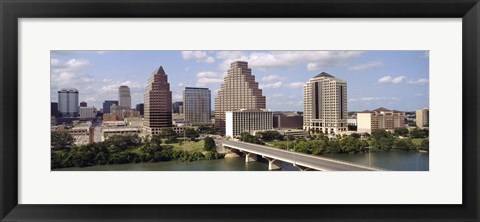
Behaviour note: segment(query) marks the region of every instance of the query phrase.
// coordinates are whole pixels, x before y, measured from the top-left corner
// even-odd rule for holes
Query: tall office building
[[[237,61],[232,63],[231,62],[231,67],[221,86],[221,87],[215,100],[215,126],[223,131],[225,128],[225,112],[230,111],[237,111],[241,109],[266,109],[266,98],[262,94],[262,90],[258,88],[258,84],[255,80],[255,76],[251,74],[251,70],[248,66],[248,62]]]
[[[328,73],[322,72],[309,80],[304,86],[304,106],[303,129],[312,133],[338,133],[347,131],[347,120],[348,116],[347,105],[347,82],[336,78]]]
[[[170,86],[168,82],[168,78],[162,66],[161,66],[156,70],[154,71],[149,79],[145,90],[144,99],[144,126],[148,134],[158,134],[162,128],[168,127],[172,127],[172,94],[170,90]]]
[[[58,109],[60,113],[63,117],[74,117],[78,116],[79,112],[79,94],[78,90],[74,89],[61,89],[58,93]]]
[[[127,86],[120,86],[118,91],[119,103],[118,105],[122,107],[132,108],[131,107],[131,99],[130,88]]]
[[[144,104],[142,103],[138,104],[137,103],[135,110],[139,112],[142,117],[144,114]]]
[[[425,108],[421,110],[416,110],[416,123],[417,127],[421,128],[430,126],[429,125],[429,108]]]
[[[183,93],[183,100],[184,98],[183,106],[185,118],[185,123],[188,125],[201,125],[199,124],[207,125],[211,124],[210,116],[211,108],[211,91],[207,88],[186,87]]]
[[[175,102],[173,104],[173,113],[175,113],[179,114],[183,113],[183,102],[179,101]]]
[[[119,105],[118,101],[114,100],[106,100],[105,102],[104,100],[103,107],[103,113],[111,113],[110,108],[113,104],[118,105]]]

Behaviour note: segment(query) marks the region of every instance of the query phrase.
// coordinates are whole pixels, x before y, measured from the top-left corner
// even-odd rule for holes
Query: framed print
[[[0,215],[1,221],[94,220],[169,221],[185,220],[252,221],[270,220],[287,221],[360,221],[369,220],[402,221],[478,221],[479,209],[478,161],[479,5],[477,0],[455,1],[432,0],[400,1],[268,1],[248,2],[224,1],[90,1],[86,0],[46,1],[4,1],[0,2],[1,23],[0,130],[1,160]]]

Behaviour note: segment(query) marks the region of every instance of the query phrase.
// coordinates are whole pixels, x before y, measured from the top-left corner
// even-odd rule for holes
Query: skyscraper
[[[119,106],[124,107],[131,108],[131,99],[130,88],[127,86],[120,86],[119,89],[118,93],[119,99]]]
[[[303,129],[313,133],[337,133],[347,131],[347,119],[348,115],[347,106],[347,85],[346,81],[338,79],[328,73],[322,72],[309,80],[303,87],[304,91],[304,118]]]
[[[149,79],[145,90],[144,99],[144,124],[146,131],[150,134],[158,134],[162,128],[168,127],[172,127],[172,94],[170,90],[170,86],[168,82],[168,78],[162,66],[161,66],[156,70],[154,71]]]
[[[221,86],[221,87],[215,100],[215,126],[223,131],[225,128],[225,112],[230,111],[237,111],[241,109],[266,109],[266,98],[262,94],[262,90],[258,88],[258,84],[255,80],[255,76],[251,74],[251,70],[248,66],[248,62],[239,61],[231,63],[231,67]]]
[[[87,102],[83,101],[81,102],[80,103],[80,107],[87,107]]]
[[[211,124],[210,116],[211,110],[211,91],[207,88],[186,87],[183,93],[183,100],[184,98],[183,106],[185,118],[185,123],[188,125],[201,125],[199,124],[207,125]]]
[[[110,107],[114,104],[118,105],[119,104],[118,101],[112,100],[106,100],[105,102],[104,100],[103,107],[103,113],[108,113],[112,112],[110,111]]]
[[[173,113],[177,113],[179,114],[183,113],[183,102],[181,101],[176,101],[178,102],[174,102],[173,105]]]
[[[79,94],[78,90],[74,89],[61,89],[58,93],[58,109],[60,113],[63,117],[73,117],[78,116],[79,112]]]
[[[138,104],[137,103],[135,110],[139,112],[142,117],[144,114],[144,104],[142,103]]]
[[[56,102],[51,102],[51,116],[58,117],[59,115],[58,107],[58,103]]]

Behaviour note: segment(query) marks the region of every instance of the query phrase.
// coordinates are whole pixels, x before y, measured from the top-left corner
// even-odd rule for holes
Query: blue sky
[[[104,100],[118,100],[118,89],[119,85],[127,85],[131,88],[132,98],[132,106],[143,102],[144,89],[148,78],[156,68],[162,65],[168,77],[173,101],[182,101],[182,92],[185,87],[206,87],[212,91],[212,109],[214,109],[214,100],[231,62],[239,60],[248,62],[255,78],[267,99],[267,108],[276,111],[303,111],[303,96],[302,85],[320,72],[326,72],[336,77],[347,81],[348,89],[348,111],[359,111],[381,107],[405,111],[409,111],[428,107],[429,89],[429,51],[51,51],[51,100],[57,102],[57,91],[62,88],[75,88],[79,90],[80,101],[86,101],[88,105],[101,108]]]

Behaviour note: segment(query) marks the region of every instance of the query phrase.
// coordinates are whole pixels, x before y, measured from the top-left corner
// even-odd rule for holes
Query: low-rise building
[[[288,129],[284,130],[277,130],[280,134],[289,137],[287,136],[301,137],[305,137],[309,135],[309,133],[308,132],[303,130],[304,129]]]
[[[303,116],[295,113],[293,114],[274,114],[273,119],[273,126],[274,128],[287,129],[293,129],[302,128],[303,126]]]
[[[79,109],[80,115],[80,119],[83,120],[95,119],[97,115],[97,109],[94,107],[80,107]]]
[[[137,135],[141,133],[142,128],[140,127],[123,126],[119,126],[117,127],[106,127],[102,128],[102,141],[103,141],[114,135],[132,135],[136,134]]]
[[[103,116],[103,121],[122,121],[123,119],[122,117],[113,113],[104,113]]]
[[[393,130],[399,128],[405,127],[405,116],[404,112],[393,110],[389,110],[382,107],[371,111],[367,110],[362,112],[357,113],[357,131],[362,133],[364,132],[371,133],[372,131],[384,129],[385,130]]]
[[[94,138],[94,129],[93,125],[89,122],[85,123],[80,123],[70,128],[66,129],[66,130],[74,139],[74,144],[77,145],[82,145],[92,143]]]
[[[123,120],[119,121],[103,121],[102,123],[102,127],[122,127],[127,126],[127,123]]]
[[[242,132],[247,132],[252,134],[256,131],[267,130],[273,130],[273,112],[262,109],[250,110],[243,109],[238,111],[229,111],[225,112],[226,117],[225,121],[226,133],[225,135],[232,138],[240,136]]]
[[[347,121],[347,126],[357,126],[357,119],[355,118],[348,118]]]

